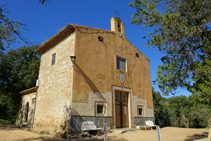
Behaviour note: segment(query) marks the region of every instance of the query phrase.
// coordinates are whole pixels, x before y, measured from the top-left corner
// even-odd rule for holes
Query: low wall
[[[103,127],[105,122],[106,124],[107,122],[107,127],[111,127],[112,117],[98,117],[94,116],[96,117],[90,116],[71,116],[70,125],[70,134],[77,134],[81,133],[81,126],[83,121],[93,121],[97,126],[98,127]]]
[[[145,121],[149,120],[153,121],[154,125],[155,123],[155,118],[153,117],[134,117],[134,121],[136,125],[142,124],[145,125]]]

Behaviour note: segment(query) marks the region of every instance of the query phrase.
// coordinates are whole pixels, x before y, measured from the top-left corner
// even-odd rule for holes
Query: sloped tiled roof
[[[72,27],[74,26],[69,24],[64,28],[51,38],[49,39],[39,47],[36,51],[36,52],[41,54],[48,50],[49,49],[54,45],[60,41],[69,34],[73,32],[75,29],[76,28]]]
[[[36,51],[37,53],[41,54],[48,50],[49,49],[54,45],[60,41],[68,35],[72,33],[77,28],[86,28],[95,29],[108,32],[114,33],[113,31],[107,30],[96,28],[85,26],[70,24],[69,23],[66,27],[59,31],[59,32],[49,39],[39,47]]]
[[[22,90],[24,91],[19,92],[19,94],[23,95],[32,93],[37,91],[37,87],[33,87],[26,90]]]

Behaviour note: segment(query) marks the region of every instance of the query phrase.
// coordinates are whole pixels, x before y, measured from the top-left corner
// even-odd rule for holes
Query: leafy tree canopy
[[[198,95],[192,95],[188,97],[184,96],[174,96],[170,98],[166,98],[162,97],[158,91],[156,92],[153,88],[152,90],[153,98],[154,110],[155,124],[162,126],[184,127],[189,128],[200,128],[211,127],[211,106],[205,104],[201,104],[197,101],[198,99]]]
[[[21,97],[18,93],[21,91],[35,86],[36,81],[38,77],[38,73],[40,60],[38,55],[37,55],[35,51],[39,46],[40,45],[35,45],[31,47],[23,47],[16,49],[17,50],[12,49],[1,57],[0,60],[0,111],[4,111],[0,113],[0,118],[6,118],[6,119],[14,117],[14,116],[18,111],[19,106],[20,102],[20,97]]]
[[[163,64],[159,66],[157,73],[158,75],[157,81],[158,85],[161,90],[163,94],[168,95],[169,92],[175,94],[175,90],[178,88],[186,88],[190,91],[196,94],[200,93],[205,97],[209,97],[210,100],[211,85],[210,81],[211,75],[211,33],[210,29],[211,17],[211,0],[141,0],[135,0],[135,2],[130,4],[130,6],[136,9],[136,13],[131,17],[133,17],[132,24],[143,25],[144,28],[150,28],[151,33],[147,33],[152,37],[147,41],[148,45],[157,47],[159,51],[163,52],[165,56],[161,58]]]

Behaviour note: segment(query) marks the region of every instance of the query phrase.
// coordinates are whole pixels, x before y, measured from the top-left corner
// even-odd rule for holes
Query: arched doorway
[[[28,117],[29,107],[29,103],[27,102],[25,110],[25,122],[28,122]]]

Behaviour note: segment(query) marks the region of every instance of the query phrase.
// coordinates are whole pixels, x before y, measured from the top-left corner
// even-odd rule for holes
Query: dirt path
[[[161,128],[161,137],[162,141],[192,141],[198,139],[206,138],[208,135],[208,129],[198,129],[182,128],[168,127],[164,127],[166,128]],[[108,134],[108,141],[157,141],[157,131],[155,130],[138,130],[136,131],[128,132],[121,134],[116,134],[112,133]],[[99,140],[99,141],[103,139],[103,136],[99,136],[101,137],[91,137],[93,138],[89,140],[91,141],[92,140]],[[77,139],[73,141],[82,141],[79,139]]]
[[[42,135],[38,134],[28,131],[23,130],[18,128],[14,125],[8,124],[4,124],[0,123],[0,141],[36,141],[34,140],[39,141],[46,141],[59,140],[61,140],[51,135]]]
[[[14,125],[10,125],[0,124],[0,141],[52,141],[63,140],[65,139],[60,139],[55,137],[51,135],[41,135],[28,131],[23,130],[15,127]],[[168,127],[164,127],[166,128],[161,128],[161,137],[162,141],[192,141],[197,139],[206,138],[208,135],[208,129],[198,129],[182,128]],[[130,131],[122,134],[116,133],[109,133],[108,136],[108,141],[157,141],[157,131],[155,130],[138,130],[134,131]],[[103,141],[103,136],[94,136],[91,138],[78,138],[66,139],[65,141],[70,141],[68,140],[75,141]]]

